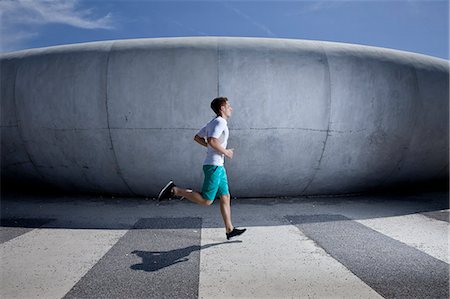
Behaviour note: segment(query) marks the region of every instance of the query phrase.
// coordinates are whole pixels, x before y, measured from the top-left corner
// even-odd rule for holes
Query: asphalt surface
[[[248,228],[245,234],[231,241],[226,240],[218,202],[209,207],[202,207],[186,201],[170,201],[159,204],[153,200],[76,195],[51,195],[10,192],[2,194],[1,209],[0,249],[2,262],[0,298],[275,298],[449,298],[449,267],[448,244],[449,226],[448,193],[441,192],[400,195],[393,194],[337,197],[246,199],[233,199],[232,214],[234,226]]]

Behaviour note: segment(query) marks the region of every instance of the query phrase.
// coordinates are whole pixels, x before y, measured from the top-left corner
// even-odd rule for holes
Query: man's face
[[[232,108],[228,101],[227,100],[226,104],[221,107],[222,115],[228,118],[231,116],[233,108],[232,110]]]

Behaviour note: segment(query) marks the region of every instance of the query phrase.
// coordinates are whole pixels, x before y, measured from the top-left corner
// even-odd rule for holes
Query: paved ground
[[[85,196],[33,195],[7,192],[2,194],[1,209],[2,226],[0,231],[1,273],[0,298],[265,298],[449,298],[449,227],[448,193],[426,193],[410,195],[380,195],[376,196],[235,200],[231,209],[235,226],[249,228],[244,235],[232,241],[226,240],[218,203],[205,207],[182,201],[172,201],[159,205],[151,200]]]

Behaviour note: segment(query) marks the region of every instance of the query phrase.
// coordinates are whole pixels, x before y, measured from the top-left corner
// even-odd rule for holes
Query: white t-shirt
[[[227,126],[227,121],[223,118],[221,116],[217,116],[208,123],[202,128],[200,130],[197,135],[203,138],[213,137],[218,139],[222,147],[226,149],[229,134],[229,130]],[[223,166],[224,162],[224,155],[218,152],[208,145],[207,154],[205,159],[203,165],[208,165]]]

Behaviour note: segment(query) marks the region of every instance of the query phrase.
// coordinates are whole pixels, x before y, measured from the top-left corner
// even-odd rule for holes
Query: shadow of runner
[[[199,251],[207,248],[224,244],[241,243],[242,241],[237,240],[235,241],[226,242],[207,244],[202,246],[196,245],[190,246],[183,248],[167,251],[140,251],[136,250],[130,253],[137,255],[142,258],[142,263],[133,265],[130,268],[134,270],[140,270],[148,272],[153,272],[173,265],[182,262],[190,260],[186,257],[195,251]]]

